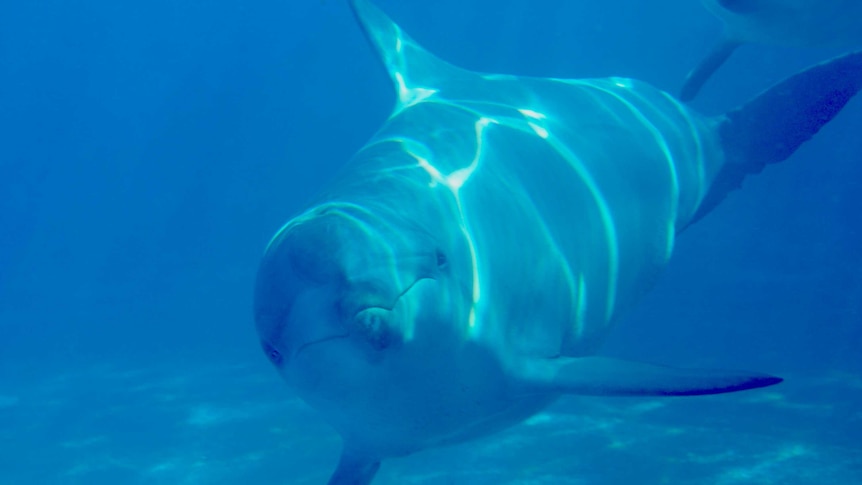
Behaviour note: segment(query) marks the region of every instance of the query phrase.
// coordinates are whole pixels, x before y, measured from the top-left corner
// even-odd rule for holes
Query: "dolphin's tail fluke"
[[[817,133],[822,126],[829,122],[862,87],[862,51],[840,57],[801,72],[777,84],[741,107],[727,113],[719,129],[722,143],[729,163],[746,166],[749,172],[759,172],[766,165],[782,161],[790,156],[798,147]]]
[[[836,58],[798,73],[770,88],[744,105],[723,115],[718,121],[717,129],[726,160],[692,222],[699,219],[713,208],[732,190],[739,187],[746,175],[760,172],[767,165],[783,161],[831,120],[862,87],[862,51]]]

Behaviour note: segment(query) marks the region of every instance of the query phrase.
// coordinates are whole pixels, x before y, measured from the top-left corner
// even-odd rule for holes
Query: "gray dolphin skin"
[[[777,384],[782,379],[753,372],[679,369],[594,356],[612,325],[651,288],[670,257],[677,234],[712,208],[747,175],[785,158],[833,117],[858,90],[862,81],[862,53],[845,56],[798,74],[740,108],[717,118],[702,117],[664,92],[636,80],[620,78],[568,80],[480,74],[455,67],[431,55],[367,0],[354,0],[353,10],[392,80],[397,98],[392,115],[331,183],[305,210],[285,224],[268,243],[256,281],[254,313],[262,348],[285,381],[343,436],[343,452],[329,484],[369,484],[384,458],[408,455],[426,448],[467,441],[515,425],[563,395],[686,396],[740,391]]]
[[[687,75],[679,96],[682,101],[691,101],[719,67],[728,59],[740,45],[752,43],[793,47],[817,47],[852,48],[862,46],[862,1],[856,0],[702,0],[705,7],[724,22],[724,35],[703,60]]]

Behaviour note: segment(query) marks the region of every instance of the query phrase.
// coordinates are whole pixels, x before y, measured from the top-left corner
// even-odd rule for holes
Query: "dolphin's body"
[[[694,98],[703,85],[740,45],[751,43],[793,47],[829,47],[846,49],[862,46],[862,1],[856,0],[703,0],[704,6],[724,22],[724,35],[707,56],[688,74],[680,94],[680,99],[687,101]]]
[[[287,382],[343,435],[344,450],[331,484],[369,484],[382,459],[489,434],[521,421],[565,393],[601,395],[696,395],[744,390],[778,383],[778,378],[756,373],[682,370],[592,356],[618,316],[652,286],[671,254],[676,234],[715,205],[747,173],[784,158],[828,121],[858,89],[862,71],[862,55],[849,56],[800,74],[779,87],[785,96],[764,95],[740,110],[714,120],[696,114],[662,91],[631,79],[562,80],[479,74],[454,67],[426,52],[381,12],[364,0],[355,0],[352,6],[396,87],[398,103],[383,127],[309,208],[287,223],[270,241],[260,267],[255,294],[255,318],[263,349]]]

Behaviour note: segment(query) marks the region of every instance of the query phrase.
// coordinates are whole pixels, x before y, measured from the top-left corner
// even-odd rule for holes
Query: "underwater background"
[[[339,0],[241,1],[158,0],[135,2],[43,0],[0,4],[0,484],[323,484],[336,463],[341,440],[314,412],[293,396],[261,353],[252,320],[251,299],[256,266],[267,241],[379,127],[394,103],[394,92],[345,3]],[[385,461],[374,484],[759,484],[862,484],[862,99],[857,99],[789,160],[747,180],[744,187],[678,239],[676,253],[658,287],[613,331],[602,354],[680,366],[752,369],[786,377],[780,386],[746,393],[683,399],[567,397],[522,425],[479,441]],[[457,65],[478,71],[554,77],[632,76],[673,92],[721,33],[721,24],[694,0],[575,2],[562,0],[380,0],[376,3],[430,51]],[[705,87],[692,106],[710,115],[731,109],[780,79],[838,51],[743,46]]]

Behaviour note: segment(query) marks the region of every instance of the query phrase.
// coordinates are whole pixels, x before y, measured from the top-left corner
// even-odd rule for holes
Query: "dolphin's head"
[[[428,354],[445,345],[439,340],[455,334],[458,321],[464,322],[469,311],[469,288],[465,288],[463,248],[463,237],[441,237],[405,218],[386,218],[352,205],[329,204],[312,210],[288,223],[275,237],[267,248],[258,273],[255,298],[255,320],[263,350],[287,382],[301,397],[324,413],[336,427],[342,430],[360,416],[371,421],[391,419],[394,411],[386,406],[399,406],[392,383],[410,378],[411,373],[428,366]],[[385,405],[379,392],[387,393]]]

